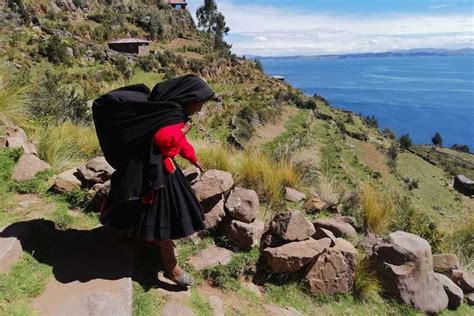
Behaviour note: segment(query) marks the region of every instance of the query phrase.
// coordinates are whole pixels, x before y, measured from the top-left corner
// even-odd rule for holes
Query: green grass
[[[30,254],[24,253],[21,258],[11,269],[8,274],[0,274],[0,314],[5,315],[32,315],[31,311],[27,303],[33,298],[41,294],[45,288],[48,279],[52,274],[52,269],[49,265],[38,263]]]
[[[197,316],[203,316],[212,315],[212,310],[207,299],[195,288],[192,288],[191,291],[190,304],[192,309]]]
[[[138,316],[159,315],[164,304],[165,299],[155,292],[153,291],[145,291],[141,285],[135,282],[133,284],[133,315]]]

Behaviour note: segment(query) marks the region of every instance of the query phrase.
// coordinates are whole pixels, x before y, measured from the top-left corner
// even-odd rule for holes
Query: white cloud
[[[394,49],[405,49],[425,47],[440,48],[474,47],[473,20],[471,14],[454,14],[450,15],[426,14],[344,15],[340,14],[301,12],[267,6],[240,5],[232,1],[218,1],[219,10],[225,15],[227,23],[231,30],[227,39],[233,46],[233,51],[238,54],[270,55],[302,55],[384,51]],[[188,0],[192,13],[203,2],[198,0]]]

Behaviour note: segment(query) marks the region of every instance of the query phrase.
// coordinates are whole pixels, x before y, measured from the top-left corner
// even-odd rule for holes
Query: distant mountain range
[[[277,56],[275,57],[267,56],[245,55],[246,58],[268,59],[269,58],[293,59],[298,58],[298,59],[331,58],[359,58],[372,57],[413,56],[474,56],[474,48],[448,49],[418,48],[420,49],[399,50],[395,50],[386,52],[370,53],[337,54],[326,55],[294,56]]]

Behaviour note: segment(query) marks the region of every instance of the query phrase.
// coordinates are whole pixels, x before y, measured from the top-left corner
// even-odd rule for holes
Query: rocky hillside
[[[419,313],[472,314],[474,240],[473,155],[445,148],[399,143],[390,130],[379,131],[376,120],[332,107],[322,96],[309,97],[289,85],[265,76],[259,63],[234,56],[227,45],[216,50],[209,35],[197,29],[189,12],[151,1],[125,0],[10,0],[0,5],[0,86],[0,228],[0,297],[0,315],[29,315],[33,312],[46,315],[83,314],[126,315],[176,314],[183,315],[264,315],[415,314]],[[198,281],[191,289],[177,289],[159,274],[157,251],[99,226],[97,213],[99,204],[107,196],[112,169],[102,157],[89,112],[92,100],[113,88],[133,83],[145,83],[150,87],[162,80],[190,72],[204,77],[218,94],[196,117],[191,139],[208,171],[200,176],[190,167],[185,172],[206,212],[206,231],[177,243],[180,260]],[[107,47],[107,41],[127,37],[149,38],[150,54],[143,56],[114,52]],[[184,170],[188,164],[180,159]]]

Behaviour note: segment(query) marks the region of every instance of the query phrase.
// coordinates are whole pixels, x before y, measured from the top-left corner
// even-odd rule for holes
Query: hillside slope
[[[0,313],[26,315],[42,306],[49,306],[52,293],[61,291],[57,268],[67,261],[66,255],[52,261],[45,245],[54,240],[51,236],[66,238],[79,236],[92,243],[100,243],[101,234],[96,213],[87,212],[89,191],[80,190],[67,194],[53,194],[48,189],[55,180],[52,176],[74,168],[101,154],[91,119],[90,106],[93,99],[112,89],[129,84],[144,83],[151,87],[161,80],[188,73],[195,73],[205,78],[218,95],[196,116],[191,139],[206,167],[231,172],[237,185],[256,190],[260,199],[258,219],[269,223],[275,214],[290,209],[304,209],[304,202],[291,202],[284,195],[287,186],[305,193],[307,197],[317,196],[325,205],[320,212],[303,211],[308,220],[331,218],[336,215],[351,216],[358,235],[349,239],[362,252],[361,240],[368,232],[384,235],[392,231],[403,230],[419,235],[429,242],[434,253],[450,252],[459,255],[465,271],[471,271],[473,259],[474,200],[452,189],[453,175],[461,173],[473,178],[473,155],[444,148],[416,147],[403,151],[389,132],[380,132],[372,120],[332,107],[322,96],[309,97],[286,83],[271,79],[263,73],[258,62],[241,58],[231,53],[230,48],[214,49],[207,34],[197,29],[189,12],[155,4],[153,0],[12,0],[0,5],[0,87],[0,136],[8,133],[8,127],[19,125],[37,146],[39,158],[51,164],[51,170],[40,173],[32,180],[22,183],[11,179],[12,172],[21,155],[21,150],[1,149],[0,178],[0,228],[22,221],[42,219],[50,221],[53,228],[45,228],[48,233],[38,255],[26,249],[20,260],[9,273],[0,274]],[[172,296],[179,304],[189,305],[197,315],[210,315],[219,299],[226,314],[256,315],[281,313],[317,315],[416,314],[415,310],[381,298],[380,288],[361,257],[357,275],[360,282],[349,293],[340,295],[310,295],[291,273],[271,273],[266,282],[255,282],[262,259],[257,248],[249,251],[236,250],[231,264],[202,272],[194,271],[187,259],[212,245],[229,247],[229,240],[213,231],[199,242],[181,241],[178,248],[181,260],[192,270],[198,282],[198,286],[180,294],[164,291],[148,274],[156,272],[150,263],[157,259],[145,252],[139,253],[129,268],[133,271],[134,315],[159,314]],[[149,55],[142,57],[114,52],[107,47],[107,41],[123,37],[149,38],[152,42]],[[455,313],[469,315],[474,311],[464,303]],[[68,247],[56,242],[54,248],[59,253]],[[74,249],[87,249],[87,244],[78,243]],[[276,306],[292,308],[275,312]],[[104,250],[99,247],[91,250],[97,254]]]

